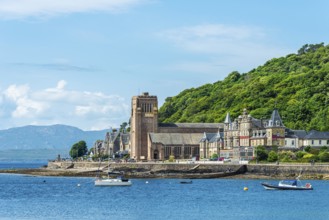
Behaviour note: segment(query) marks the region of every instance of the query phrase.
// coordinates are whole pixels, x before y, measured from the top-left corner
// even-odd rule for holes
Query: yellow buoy
[[[244,191],[248,191],[248,187],[244,187]]]

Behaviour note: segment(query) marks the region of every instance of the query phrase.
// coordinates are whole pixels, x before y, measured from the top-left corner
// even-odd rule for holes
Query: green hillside
[[[302,129],[309,130],[314,129],[322,131],[329,131],[329,45],[325,46],[322,42],[321,44],[315,44],[305,45],[295,54],[290,54],[285,57],[275,58],[256,68],[247,73],[232,72],[222,81],[218,81],[212,84],[207,84],[197,88],[193,88],[185,90],[176,96],[167,98],[164,104],[159,111],[159,120],[162,122],[223,122],[227,111],[234,118],[242,113],[243,108],[247,108],[250,114],[256,118],[269,118],[271,113],[275,107],[278,109],[286,127],[293,129]]]

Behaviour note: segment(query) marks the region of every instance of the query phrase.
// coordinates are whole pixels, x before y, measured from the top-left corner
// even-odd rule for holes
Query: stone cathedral
[[[130,156],[138,160],[159,160],[168,159],[170,155],[174,155],[176,159],[186,159],[199,156],[200,146],[200,141],[204,134],[204,132],[213,133],[217,133],[219,129],[221,129],[223,125],[219,123],[158,123],[158,102],[156,96],[148,95],[150,94],[146,92],[141,95],[132,97],[130,126],[131,126],[130,134],[131,140],[131,145]]]

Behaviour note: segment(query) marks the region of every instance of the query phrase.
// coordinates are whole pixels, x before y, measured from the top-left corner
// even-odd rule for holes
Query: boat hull
[[[282,186],[274,185],[266,183],[261,183],[265,189],[270,190],[313,190],[313,188],[311,187],[308,188],[306,187],[290,186],[292,187],[288,186]]]
[[[180,181],[181,184],[192,184],[192,181]]]
[[[119,179],[102,179],[100,180],[96,180],[95,182],[95,186],[131,186],[132,184],[132,182],[128,180],[129,181],[123,181]]]

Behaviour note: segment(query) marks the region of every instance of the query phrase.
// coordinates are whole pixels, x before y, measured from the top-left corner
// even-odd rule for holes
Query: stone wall
[[[310,176],[324,176],[329,175],[329,166],[327,165],[312,165],[306,164],[304,165],[249,165],[247,166],[248,170],[248,173],[257,175],[274,176],[288,176],[295,177],[301,174],[303,178]]]
[[[110,168],[114,170],[136,170],[136,172],[141,171],[159,171],[163,170],[178,171],[184,171],[191,170],[195,169],[199,171],[210,172],[218,172],[235,171],[242,167],[238,164],[217,164],[197,163],[193,164],[173,163],[155,163],[147,162],[145,163],[111,163]],[[301,174],[303,178],[311,177],[324,176],[329,176],[329,165],[307,165],[309,164],[301,165],[263,165],[255,164],[253,165],[247,165],[247,173],[254,175],[259,175],[271,177],[295,177]],[[107,168],[108,164],[107,162],[100,163],[98,162],[74,162],[72,165],[72,162],[49,162],[47,167],[54,169],[59,168],[64,169],[68,169],[72,168],[77,169],[102,169]]]

